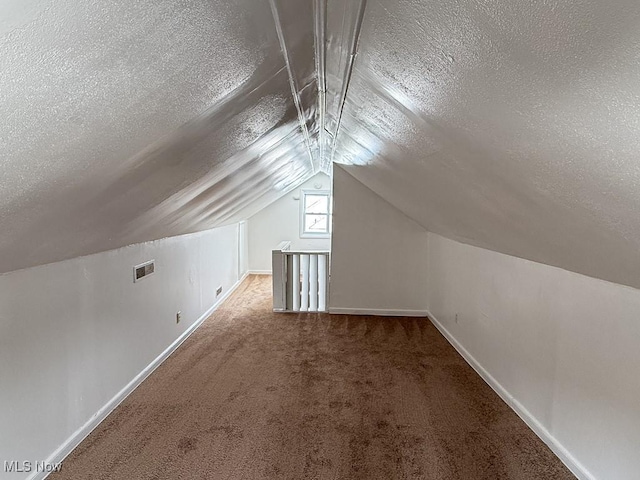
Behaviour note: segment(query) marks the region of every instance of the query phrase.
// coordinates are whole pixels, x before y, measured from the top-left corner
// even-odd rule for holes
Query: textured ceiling
[[[370,0],[366,3],[333,159],[363,183],[431,231],[467,243],[640,288],[640,220],[640,3],[635,0],[608,2],[597,0],[532,2],[528,0],[496,1]],[[353,12],[361,10],[362,1],[345,2],[344,7]],[[341,75],[337,66],[326,78]]]
[[[204,229],[231,222],[274,199],[318,171],[317,93],[313,6],[312,2],[235,0],[127,0],[78,2],[69,0],[7,0],[0,3],[0,180],[0,273],[150,240]]]
[[[333,161],[431,231],[464,242],[640,288],[640,224],[635,217],[640,208],[640,4],[636,0],[604,1],[372,0],[114,0],[109,2],[58,0],[6,0],[0,3],[0,219],[0,273],[153,239],[201,230],[245,218],[320,170],[329,171]]]

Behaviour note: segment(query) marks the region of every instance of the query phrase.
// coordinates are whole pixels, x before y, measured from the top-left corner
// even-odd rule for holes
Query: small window
[[[329,237],[331,223],[330,214],[331,207],[330,196],[330,192],[322,190],[314,190],[304,191],[303,189],[301,197],[301,237]]]

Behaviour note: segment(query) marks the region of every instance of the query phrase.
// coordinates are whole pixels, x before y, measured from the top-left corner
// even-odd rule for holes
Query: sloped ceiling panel
[[[149,240],[206,229],[239,219],[237,214],[258,197],[267,204],[316,171],[317,133],[314,128],[317,107],[312,6],[294,9],[283,1],[223,0],[192,1],[154,0],[97,2],[13,0],[0,4],[0,150],[2,157],[0,168],[0,273]]]
[[[333,158],[356,178],[431,231],[467,243],[639,288],[640,213],[640,3],[633,1],[532,2],[521,0],[502,2],[470,0],[443,2],[432,0],[368,0],[366,7]],[[327,61],[327,78],[341,77],[339,65]]]
[[[315,55],[315,18],[314,3],[310,0],[270,0],[271,6],[282,48],[286,57],[291,80],[291,89],[294,94],[294,99],[298,105],[303,134],[309,139],[310,154],[317,169],[319,162],[317,141],[318,133],[317,119],[318,89]]]
[[[321,167],[325,168],[330,165],[337,147],[337,134],[340,129],[342,115],[347,96],[349,81],[352,74],[356,51],[366,4],[366,0],[316,0],[321,6],[317,10],[324,8],[324,15],[319,15],[323,20],[324,28],[323,43],[325,47],[323,51],[318,53],[322,59],[318,66],[321,87],[326,94],[320,96],[320,111],[319,122],[320,126],[319,145],[321,156]]]
[[[640,188],[639,148],[640,86],[640,4],[631,0],[610,3],[593,0],[578,2],[387,0],[232,0],[75,2],[70,0],[8,0],[0,3],[0,220],[0,273],[233,222],[269,203],[321,169],[329,172],[332,160],[428,229],[453,239],[640,288],[640,264],[633,259],[640,248]]]

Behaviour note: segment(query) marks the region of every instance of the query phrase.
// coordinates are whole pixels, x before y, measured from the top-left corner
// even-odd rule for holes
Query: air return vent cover
[[[145,263],[135,266],[133,270],[134,276],[134,283],[139,281],[155,272],[155,260],[151,260]]]

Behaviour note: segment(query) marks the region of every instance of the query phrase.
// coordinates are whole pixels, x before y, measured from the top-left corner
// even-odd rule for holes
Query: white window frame
[[[310,190],[302,189],[300,196],[300,216],[299,220],[300,226],[300,238],[330,238],[332,222],[332,205],[331,190]],[[324,195],[328,197],[327,228],[327,232],[305,232],[305,212],[306,196],[308,195]]]

